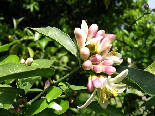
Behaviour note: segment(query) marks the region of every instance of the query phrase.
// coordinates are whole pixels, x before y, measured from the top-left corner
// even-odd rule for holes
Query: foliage
[[[0,6],[0,77],[0,115],[12,116],[15,114],[19,116],[23,115],[27,116],[31,115],[44,116],[66,115],[70,116],[87,115],[105,116],[110,115],[114,116],[117,115],[121,116],[128,115],[153,115],[155,106],[155,83],[154,85],[155,78],[154,74],[155,70],[154,62],[155,58],[155,52],[154,54],[155,44],[154,34],[155,32],[155,17],[154,12],[150,9],[145,9],[143,5],[147,3],[147,0],[129,0],[98,0],[100,1],[92,0],[79,1],[69,0],[26,0],[22,1],[16,0],[2,0]],[[110,100],[107,109],[102,109],[99,105],[96,99],[85,109],[78,109],[77,106],[82,104],[91,96],[86,87],[90,71],[84,71],[81,67],[81,62],[74,35],[74,28],[78,27],[85,18],[88,24],[89,25],[94,23],[98,24],[100,29],[105,29],[106,33],[115,33],[117,38],[113,43],[113,48],[117,48],[119,52],[123,55],[123,61],[122,66],[116,66],[117,72],[116,74],[120,73],[123,69],[129,68],[129,75],[121,82],[128,85],[128,86],[125,92]],[[25,65],[20,63],[21,59],[26,59],[30,57],[34,59],[31,66]],[[26,102],[23,104],[19,104],[18,99],[22,97]],[[14,110],[17,106],[21,107],[22,112],[17,112]],[[50,85],[46,86],[45,83],[49,79]]]

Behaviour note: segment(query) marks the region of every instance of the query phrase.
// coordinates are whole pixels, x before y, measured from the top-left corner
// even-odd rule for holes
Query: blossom
[[[118,50],[116,49],[112,51],[107,54],[103,59],[108,59],[109,61],[109,59],[113,60],[114,64],[117,65],[121,64],[123,61],[124,60],[120,58],[122,58],[122,55],[120,53],[116,52]]]
[[[128,69],[127,69],[123,71],[118,75],[115,78],[111,78],[111,76],[108,76],[108,78],[102,77],[104,76],[99,77],[100,80],[102,84],[102,87],[100,88],[95,88],[89,99],[86,102],[86,103],[81,106],[76,106],[81,109],[83,108],[86,108],[92,101],[96,94],[96,90],[97,92],[98,102],[102,108],[105,108],[103,109],[107,108],[108,102],[108,100],[112,97],[117,97],[118,93],[122,93],[126,88],[126,84],[115,84],[120,82],[127,76],[128,72]]]

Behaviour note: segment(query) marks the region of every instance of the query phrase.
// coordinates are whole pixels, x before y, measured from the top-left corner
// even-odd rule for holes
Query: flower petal
[[[128,69],[127,69],[123,71],[118,75],[114,78],[112,78],[111,77],[110,82],[117,83],[123,80],[128,74]]]
[[[85,20],[82,20],[81,28],[84,32],[85,30],[86,36],[88,33],[88,26]]]
[[[77,106],[77,108],[81,109],[85,108],[91,103],[93,98],[95,97],[96,93],[96,88],[93,93],[92,93],[90,97],[86,102],[86,103],[81,106]]]

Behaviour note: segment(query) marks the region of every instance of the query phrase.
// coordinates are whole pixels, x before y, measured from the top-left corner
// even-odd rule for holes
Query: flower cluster
[[[77,43],[80,53],[81,59],[83,60],[82,67],[85,70],[91,70],[95,72],[96,73],[104,73],[108,75],[112,75],[116,72],[116,68],[112,65],[119,65],[123,62],[122,55],[117,52],[116,53],[117,49],[112,50],[114,51],[110,51],[112,44],[111,44],[116,38],[117,37],[113,34],[105,34],[105,30],[98,30],[98,25],[96,24],[92,24],[88,29],[88,27],[87,23],[83,20],[82,21],[81,28],[75,28],[74,32]],[[111,78],[111,76],[106,77],[102,76],[98,76],[94,75],[89,77],[88,80],[87,87],[90,92],[93,92],[91,96],[86,102],[85,104],[77,108],[84,108],[88,106],[89,105],[96,94],[96,90],[97,91],[98,101],[101,106],[101,107],[106,108],[108,104],[108,100],[112,97],[117,97],[117,94],[122,92],[125,90],[126,86],[125,84],[120,85],[114,83],[117,83],[124,79],[127,75],[128,74],[128,70],[126,69],[114,78]]]
[[[117,64],[118,66],[123,60],[121,59],[122,55],[121,54],[116,52],[117,49],[116,49],[111,52],[109,52],[112,45],[111,44],[116,38],[117,37],[113,34],[105,34],[105,31],[103,30],[99,30],[98,32],[98,28],[97,24],[93,24],[88,28],[87,24],[83,19],[81,26],[81,28],[75,28],[74,32],[78,47],[80,51],[80,55],[82,60],[84,60],[82,66],[84,70],[92,70],[96,73],[101,73],[101,72],[111,75],[116,72],[116,68],[111,65]]]

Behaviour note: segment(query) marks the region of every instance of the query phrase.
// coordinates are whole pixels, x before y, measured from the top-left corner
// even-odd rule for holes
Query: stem
[[[55,83],[52,84],[54,85],[58,85],[58,82],[59,84],[62,80],[63,81],[69,77],[81,68],[81,66],[79,66],[77,67],[69,73],[55,82]]]
[[[51,83],[51,85],[58,85],[61,81],[65,81],[64,80],[72,75],[82,67],[80,66],[77,67],[68,74],[61,78],[57,81],[55,83]],[[49,88],[48,86],[46,89],[39,94],[34,98],[27,103],[31,104],[32,103],[42,96]]]

